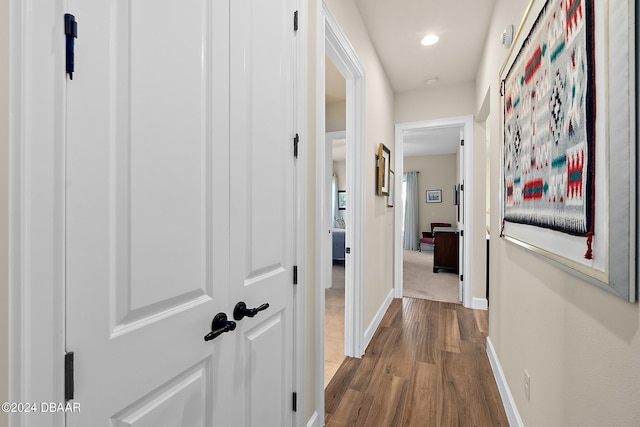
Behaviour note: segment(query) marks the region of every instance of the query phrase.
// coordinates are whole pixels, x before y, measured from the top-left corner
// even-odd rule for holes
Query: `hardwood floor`
[[[509,426],[485,350],[485,341],[488,331],[488,315],[486,311],[467,309],[457,304],[407,298],[402,298],[392,302],[362,359],[346,358],[327,387],[325,393],[326,427],[374,426],[379,427],[404,426],[441,426],[488,427]]]

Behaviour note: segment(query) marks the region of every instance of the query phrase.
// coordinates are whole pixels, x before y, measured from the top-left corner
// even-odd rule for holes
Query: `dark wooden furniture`
[[[434,248],[434,263],[433,272],[436,273],[441,269],[447,269],[458,273],[459,245],[459,233],[457,228],[451,227],[436,227],[433,232],[435,241]]]
[[[434,237],[433,232],[434,228],[439,227],[451,227],[451,223],[433,222],[429,225],[431,225],[431,231],[427,232],[422,232],[422,237],[419,241],[419,251],[426,250],[432,250],[434,243]]]

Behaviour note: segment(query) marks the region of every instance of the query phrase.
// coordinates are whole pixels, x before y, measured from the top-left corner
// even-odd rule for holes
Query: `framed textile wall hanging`
[[[590,0],[531,0],[500,74],[502,113],[501,215],[503,227],[501,237],[530,250],[562,268],[630,301],[635,301],[637,292],[635,265],[636,243],[636,206],[635,57],[634,5],[627,2],[606,2]]]

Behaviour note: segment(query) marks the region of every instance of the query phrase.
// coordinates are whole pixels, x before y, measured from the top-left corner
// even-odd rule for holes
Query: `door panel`
[[[247,402],[261,402],[252,406],[246,425],[252,426],[281,425],[290,425],[285,420],[282,409],[291,401],[284,396],[290,397],[290,385],[285,382],[286,359],[278,356],[286,351],[287,344],[286,339],[287,329],[283,313],[279,312],[245,333],[245,356],[247,371],[244,373],[249,380],[247,391]],[[265,385],[269,386],[265,389]]]
[[[236,394],[237,425],[253,427],[291,425],[292,357],[291,347],[293,294],[293,206],[287,198],[293,193],[292,70],[292,9],[290,1],[234,0],[231,4],[231,77],[230,129],[231,133],[230,159],[233,164],[230,197],[232,213],[230,219],[231,300],[246,302],[248,308],[269,302],[270,308],[238,323],[238,335],[244,337],[239,346],[247,361],[244,369],[230,374],[234,384],[246,384],[246,393]],[[238,175],[245,179],[232,179]]]
[[[211,383],[206,379],[209,375],[208,368],[208,363],[199,363],[196,367],[185,372],[161,387],[153,391],[111,419],[111,427],[154,427],[163,426],[202,427],[211,425],[211,413],[207,408],[207,402],[211,395]],[[177,411],[176,408],[183,408]]]
[[[67,416],[67,426],[132,426],[291,425],[292,359],[293,262],[292,123],[292,12],[289,0],[281,0],[278,6],[256,2],[69,0],[81,31],[76,46],[76,73],[67,86],[66,207],[66,350],[75,352],[75,400],[82,403],[82,412]],[[224,312],[231,318],[236,302],[245,301],[250,308],[269,301],[269,310],[237,322],[237,329],[205,343],[215,313]]]

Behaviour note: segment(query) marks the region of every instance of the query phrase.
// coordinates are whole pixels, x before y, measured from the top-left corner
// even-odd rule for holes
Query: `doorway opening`
[[[465,245],[465,237],[473,235],[473,224],[472,220],[473,204],[473,180],[464,178],[473,176],[472,148],[473,144],[473,116],[461,116],[446,119],[430,120],[409,123],[397,124],[395,131],[396,152],[395,165],[398,176],[408,171],[404,166],[405,139],[410,140],[410,135],[439,129],[452,131],[459,134],[458,142],[459,150],[454,163],[457,171],[454,184],[449,188],[426,188],[418,203],[427,203],[430,195],[432,202],[441,203],[445,197],[453,202],[457,192],[457,204],[455,210],[455,221],[451,221],[452,227],[456,224],[455,236],[458,247],[458,295],[464,306],[476,308],[472,297],[473,279],[471,274],[464,273],[473,271],[473,258],[470,253],[472,245]],[[394,296],[400,299],[403,295],[403,237],[398,237],[394,243]],[[394,223],[396,236],[403,236],[403,232],[411,232],[417,237],[421,235],[422,231],[428,232],[430,230],[403,230],[404,215],[396,215]],[[397,180],[395,191],[402,192],[402,180]],[[434,215],[434,221],[423,220],[429,223],[428,228],[431,222],[439,222]],[[426,228],[428,224],[419,223],[422,228]]]
[[[324,208],[330,208],[331,224],[330,234],[331,238],[330,256],[328,260],[330,278],[325,284],[325,348],[324,352],[325,370],[325,388],[338,369],[345,357],[345,292],[346,280],[348,276],[346,258],[346,232],[349,222],[346,203],[346,172],[347,168],[346,153],[346,131],[328,131],[325,142],[327,151],[331,150],[327,157],[333,160],[327,163],[327,184],[332,190],[327,194],[331,199]],[[327,103],[328,111],[333,107]],[[327,129],[332,129],[328,124]]]
[[[459,280],[459,242],[457,236],[459,227],[458,214],[458,185],[460,181],[459,165],[460,153],[461,126],[423,128],[405,131],[403,141],[403,165],[404,169],[403,182],[403,202],[401,213],[403,220],[402,246],[403,250],[403,296],[452,303],[460,303]],[[436,247],[436,239],[439,243]]]
[[[324,337],[325,341],[324,358],[325,369],[324,380],[325,389],[345,358],[345,286],[348,275],[346,259],[346,231],[351,220],[346,204],[347,186],[347,170],[348,166],[347,155],[346,120],[346,80],[329,57],[325,56],[325,151],[326,155],[325,186],[330,190],[325,193],[325,208],[329,217],[330,227],[329,232],[331,239],[330,256],[325,259],[329,266],[321,266],[327,269],[328,279],[325,283],[325,322]]]

